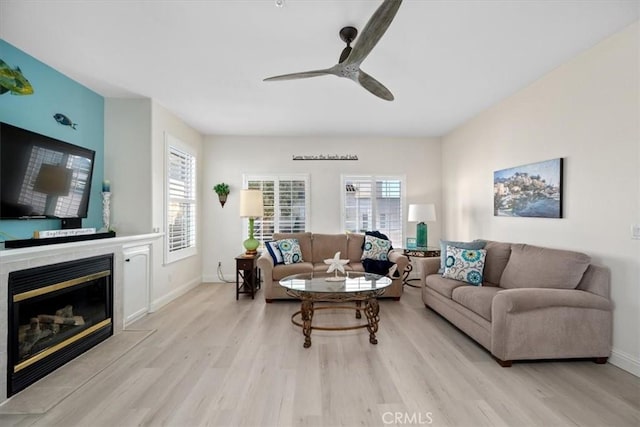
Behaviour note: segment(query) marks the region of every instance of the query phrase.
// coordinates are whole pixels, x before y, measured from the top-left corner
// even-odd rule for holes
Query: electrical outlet
[[[632,239],[640,240],[640,224],[632,224],[631,229]]]

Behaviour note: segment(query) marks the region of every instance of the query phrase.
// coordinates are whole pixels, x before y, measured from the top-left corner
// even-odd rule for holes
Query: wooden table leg
[[[240,299],[239,298],[240,282],[240,270],[236,268],[236,300]]]
[[[310,337],[311,333],[311,326],[313,314],[313,302],[310,300],[302,300],[301,309],[301,315],[303,322],[303,333],[305,337],[305,341],[303,345],[304,348],[307,348],[311,346],[311,341]]]
[[[365,307],[365,314],[367,318],[368,323],[367,328],[370,334],[370,340],[369,338],[371,344],[377,344],[376,333],[378,329],[379,317],[379,305],[377,300],[374,296],[374,298],[367,299]]]
[[[251,287],[251,297],[253,300],[255,295],[256,289],[255,281],[256,279],[256,270],[255,268],[251,270],[250,275],[250,280],[248,281]]]

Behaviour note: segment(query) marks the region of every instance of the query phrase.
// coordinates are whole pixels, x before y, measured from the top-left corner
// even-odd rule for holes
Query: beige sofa
[[[272,239],[277,240],[292,238],[298,239],[301,249],[303,262],[288,265],[282,264],[274,265],[273,260],[267,251],[263,252],[257,262],[262,274],[264,294],[266,302],[271,302],[275,299],[292,299],[279,284],[279,280],[289,275],[314,272],[321,273],[326,273],[328,266],[324,263],[325,259],[333,258],[336,252],[341,251],[341,259],[349,259],[349,263],[344,268],[348,271],[364,271],[361,261],[364,234],[313,234],[309,232],[303,233],[275,233]],[[400,253],[392,251],[389,255],[389,260],[395,263],[400,277],[393,279],[392,283],[386,290],[382,297],[390,297],[399,300],[403,292],[402,274],[409,262],[407,257]]]
[[[577,252],[558,250],[527,245],[488,241],[485,247],[486,255],[483,286],[477,287],[443,277],[438,273],[440,258],[423,260],[422,283],[422,297],[424,304],[444,317],[488,350],[503,367],[511,366],[512,360],[574,358],[594,358],[597,363],[605,363],[611,352],[612,328],[612,304],[609,298],[610,274],[609,269],[591,264],[589,256]]]

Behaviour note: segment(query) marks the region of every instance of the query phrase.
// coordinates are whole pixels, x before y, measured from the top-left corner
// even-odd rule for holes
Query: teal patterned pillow
[[[278,247],[282,254],[284,260],[284,264],[291,264],[303,262],[301,250],[298,239],[284,239],[278,241]]]
[[[369,259],[381,261],[388,261],[388,253],[391,247],[391,241],[378,238],[374,237],[375,236],[366,235],[365,238],[363,253],[360,260]]]
[[[465,249],[452,246],[447,246],[447,252],[445,263],[445,269],[443,277],[466,282],[475,286],[482,286],[483,278],[483,272],[486,255],[486,250],[480,249]]]
[[[444,273],[445,267],[445,263],[447,256],[447,246],[453,246],[458,248],[467,249],[482,249],[486,246],[486,241],[477,239],[476,240],[469,242],[440,240],[441,254],[440,261],[440,268],[437,273],[441,274]]]

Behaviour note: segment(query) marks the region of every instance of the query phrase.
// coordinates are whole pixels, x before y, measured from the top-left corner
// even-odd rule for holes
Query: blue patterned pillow
[[[291,264],[303,262],[301,250],[298,239],[285,239],[278,241],[278,247],[282,254],[284,260],[284,264]]]
[[[447,247],[451,246],[464,249],[482,249],[486,246],[486,241],[482,240],[475,240],[471,242],[451,241],[441,240],[440,243],[441,251],[440,264],[440,268],[437,272],[441,274],[445,272],[445,262],[448,254]]]
[[[284,264],[284,259],[281,250],[279,249],[278,242],[276,241],[269,241],[265,243],[265,246],[268,252],[272,258],[274,263],[274,265],[283,264]]]
[[[391,241],[374,237],[366,234],[365,239],[363,253],[360,260],[369,259],[383,261],[388,261],[388,253],[391,248]]]
[[[468,249],[458,248],[454,246],[447,246],[447,254],[445,262],[445,269],[443,277],[466,282],[475,286],[482,286],[483,278],[483,272],[486,254],[486,250],[480,249]]]

